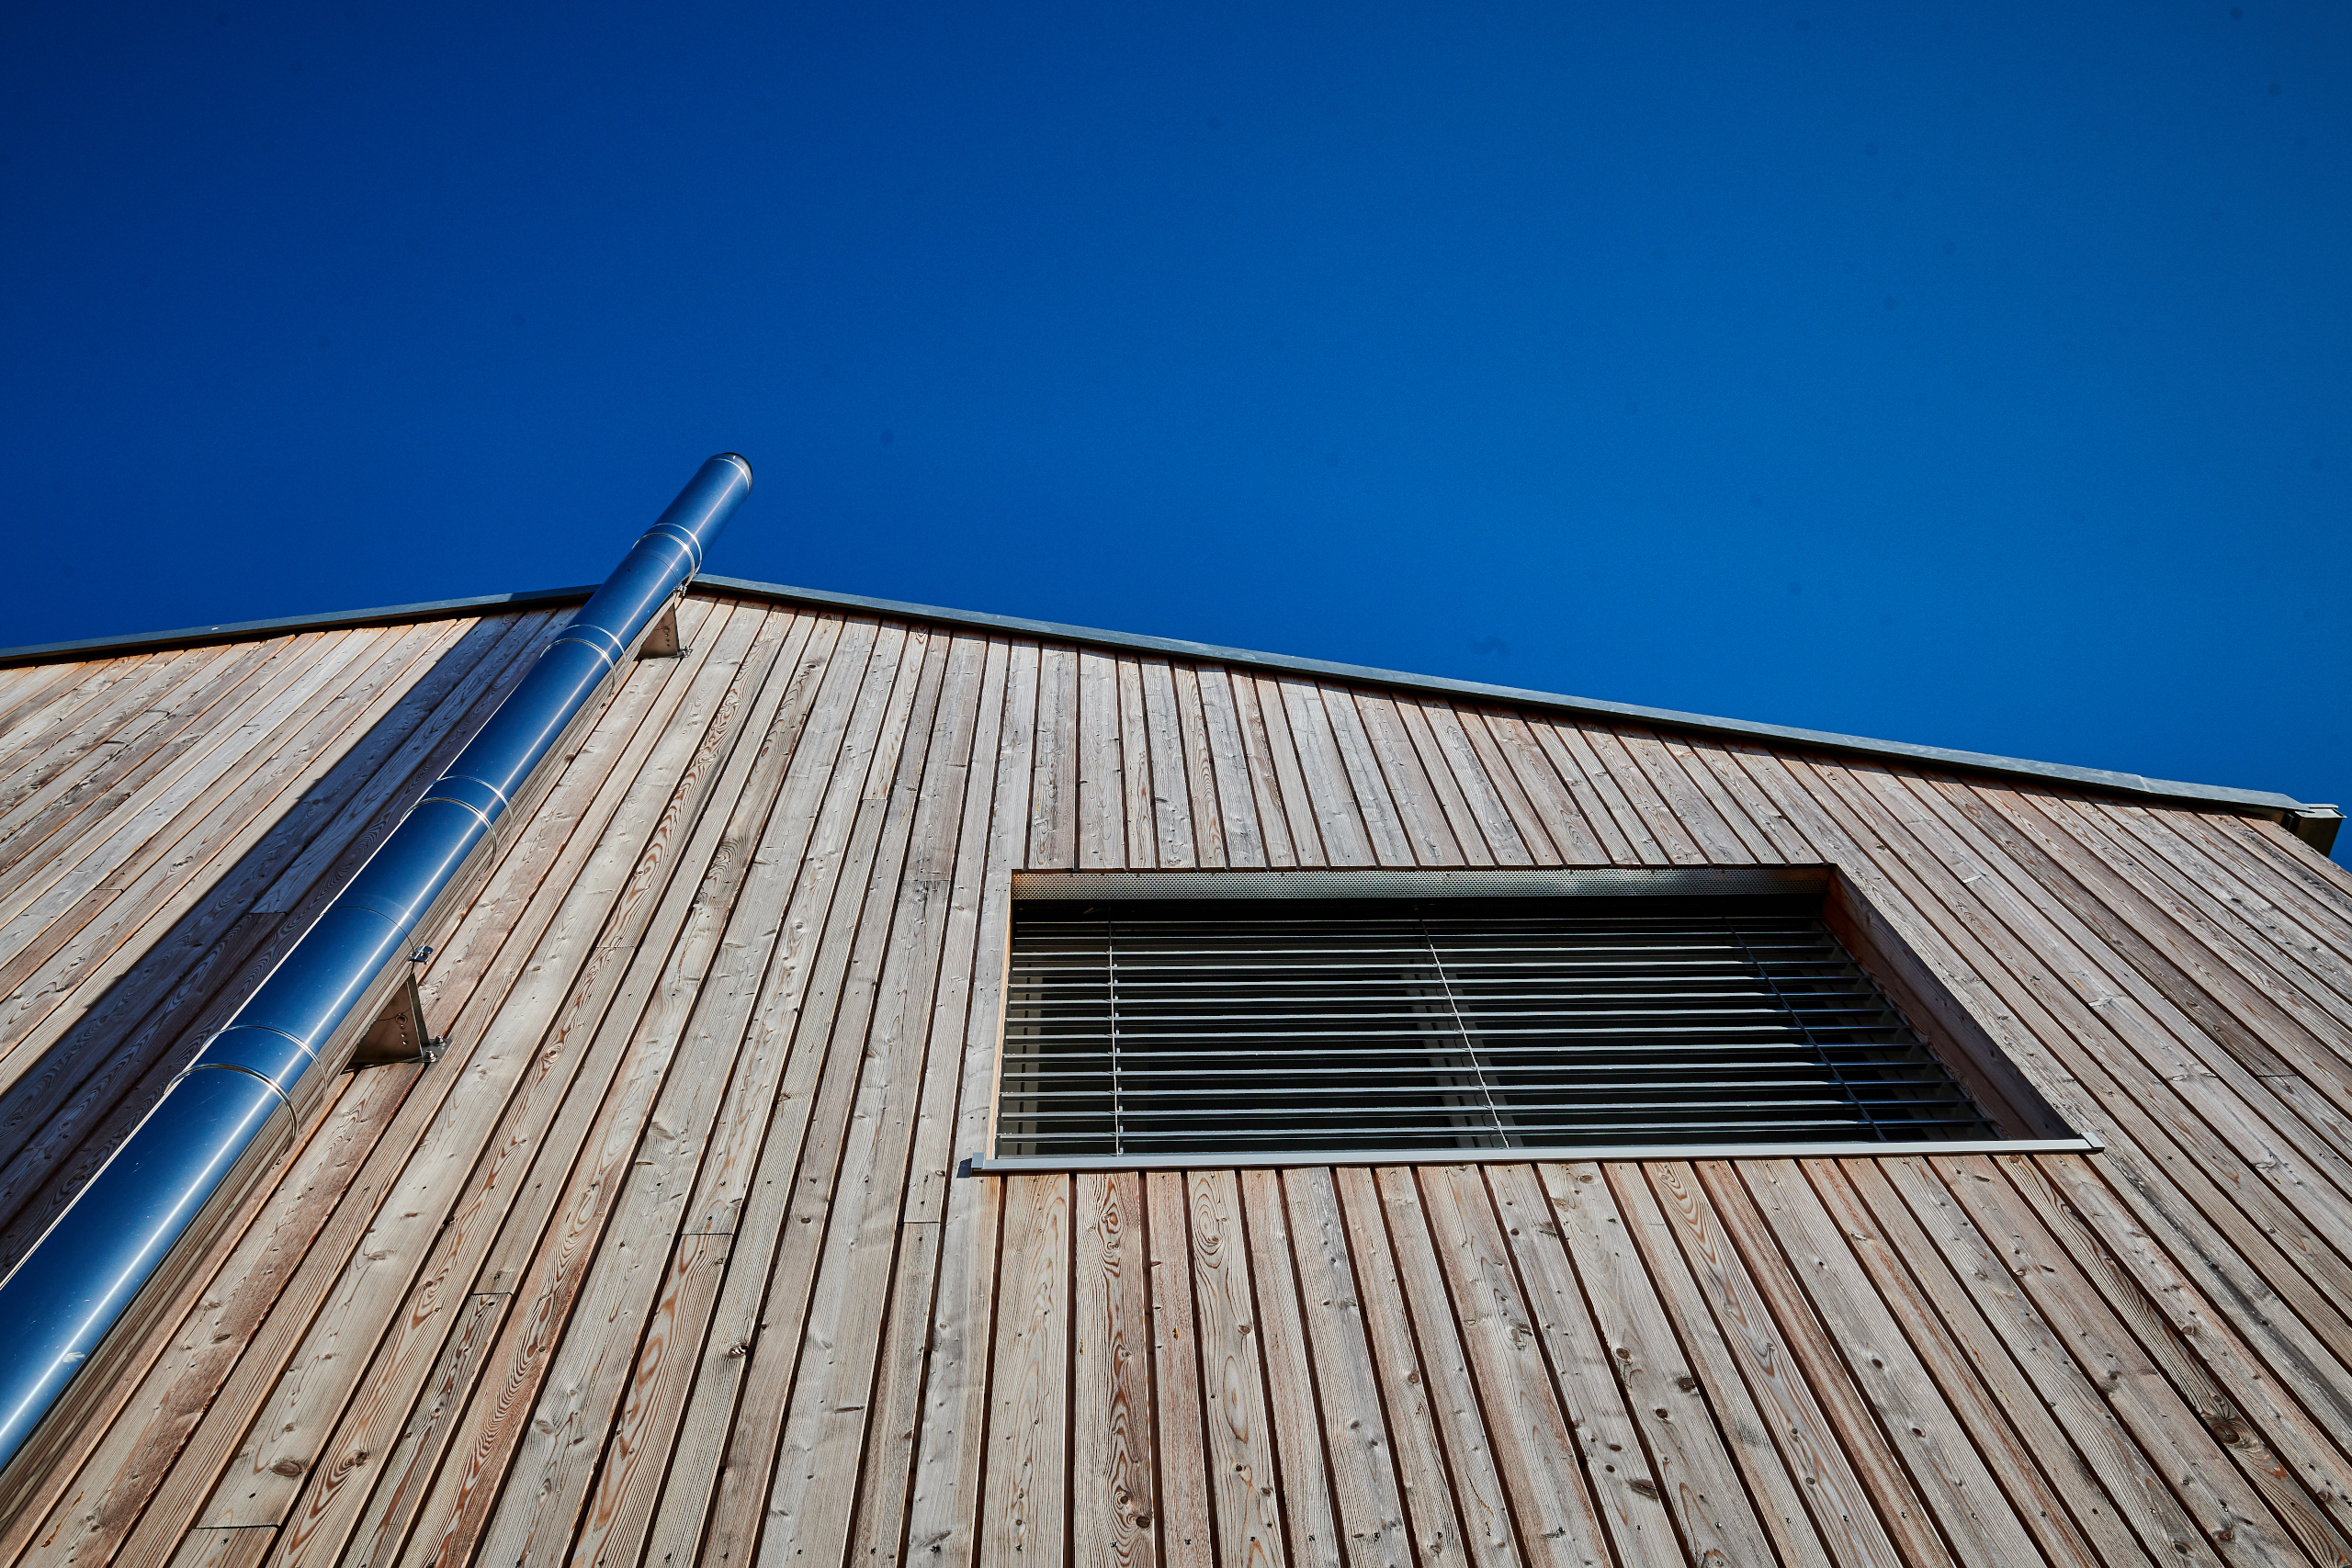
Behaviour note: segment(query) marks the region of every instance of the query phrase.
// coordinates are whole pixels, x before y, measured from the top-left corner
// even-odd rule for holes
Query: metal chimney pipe
[[[594,721],[597,692],[616,680],[637,640],[702,565],[706,548],[752,488],[750,464],[732,453],[711,457],[553,642],[478,734],[225,1027],[214,1036],[0,1285],[0,1468],[74,1424],[77,1386],[94,1395],[107,1380],[91,1367],[116,1325],[160,1308],[201,1252],[212,1228],[291,1138],[300,1114],[345,1064],[357,1037],[404,976],[403,963],[430,918],[470,891],[471,874],[487,868],[497,844],[496,828],[572,726]],[[0,1490],[0,1517],[24,1483],[13,1474]]]

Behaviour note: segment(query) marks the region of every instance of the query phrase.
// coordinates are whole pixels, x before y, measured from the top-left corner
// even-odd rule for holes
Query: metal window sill
[[[1184,1155],[1043,1156],[971,1156],[963,1163],[963,1173],[974,1175],[1103,1171],[1381,1166],[1448,1166],[1476,1163],[1541,1163],[1893,1156],[2098,1152],[2105,1145],[2093,1138],[2074,1137],[2051,1139],[1926,1140],[1898,1144],[1844,1142],[1793,1144],[1663,1144],[1434,1150],[1426,1148],[1391,1152],[1306,1150],[1203,1153]]]

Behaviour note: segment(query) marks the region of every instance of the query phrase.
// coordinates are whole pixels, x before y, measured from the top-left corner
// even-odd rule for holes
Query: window
[[[1823,918],[1822,885],[1749,877],[1729,892],[1691,893],[1707,874],[1172,874],[1024,878],[1014,905],[993,1160],[1030,1166],[1464,1156],[1465,1152],[1826,1145],[1863,1148],[1996,1140],[2003,1132],[1839,942]]]

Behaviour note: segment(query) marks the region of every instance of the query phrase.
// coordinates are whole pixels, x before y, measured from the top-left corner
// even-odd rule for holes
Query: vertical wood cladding
[[[447,1059],[345,1076],[0,1546],[6,1562],[1163,1565],[2352,1563],[2352,879],[2270,823],[1288,674],[699,594],[681,607],[684,658],[639,665],[436,950],[423,984]],[[1011,875],[1021,869],[1826,864],[2057,1110],[2108,1145],[2097,1153],[956,1176],[985,1143]],[[541,613],[331,632],[0,671],[0,1244],[18,1252],[429,782],[560,617]]]

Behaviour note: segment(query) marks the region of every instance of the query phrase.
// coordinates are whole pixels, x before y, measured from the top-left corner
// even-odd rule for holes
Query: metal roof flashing
[[[868,612],[910,620],[975,626],[1058,641],[1131,649],[1289,673],[1300,673],[1600,718],[1629,719],[1690,732],[1769,741],[1851,755],[1882,757],[1956,770],[2073,784],[2120,795],[2188,805],[2220,807],[2280,822],[2324,855],[2331,852],[2342,817],[2335,806],[2302,802],[2281,793],[2147,778],[2143,775],[1716,716],[1499,685],[760,581],[705,573],[695,578],[689,590]],[[471,613],[585,602],[594,584],[0,649],[0,667],[217,642],[296,631],[402,623]]]

